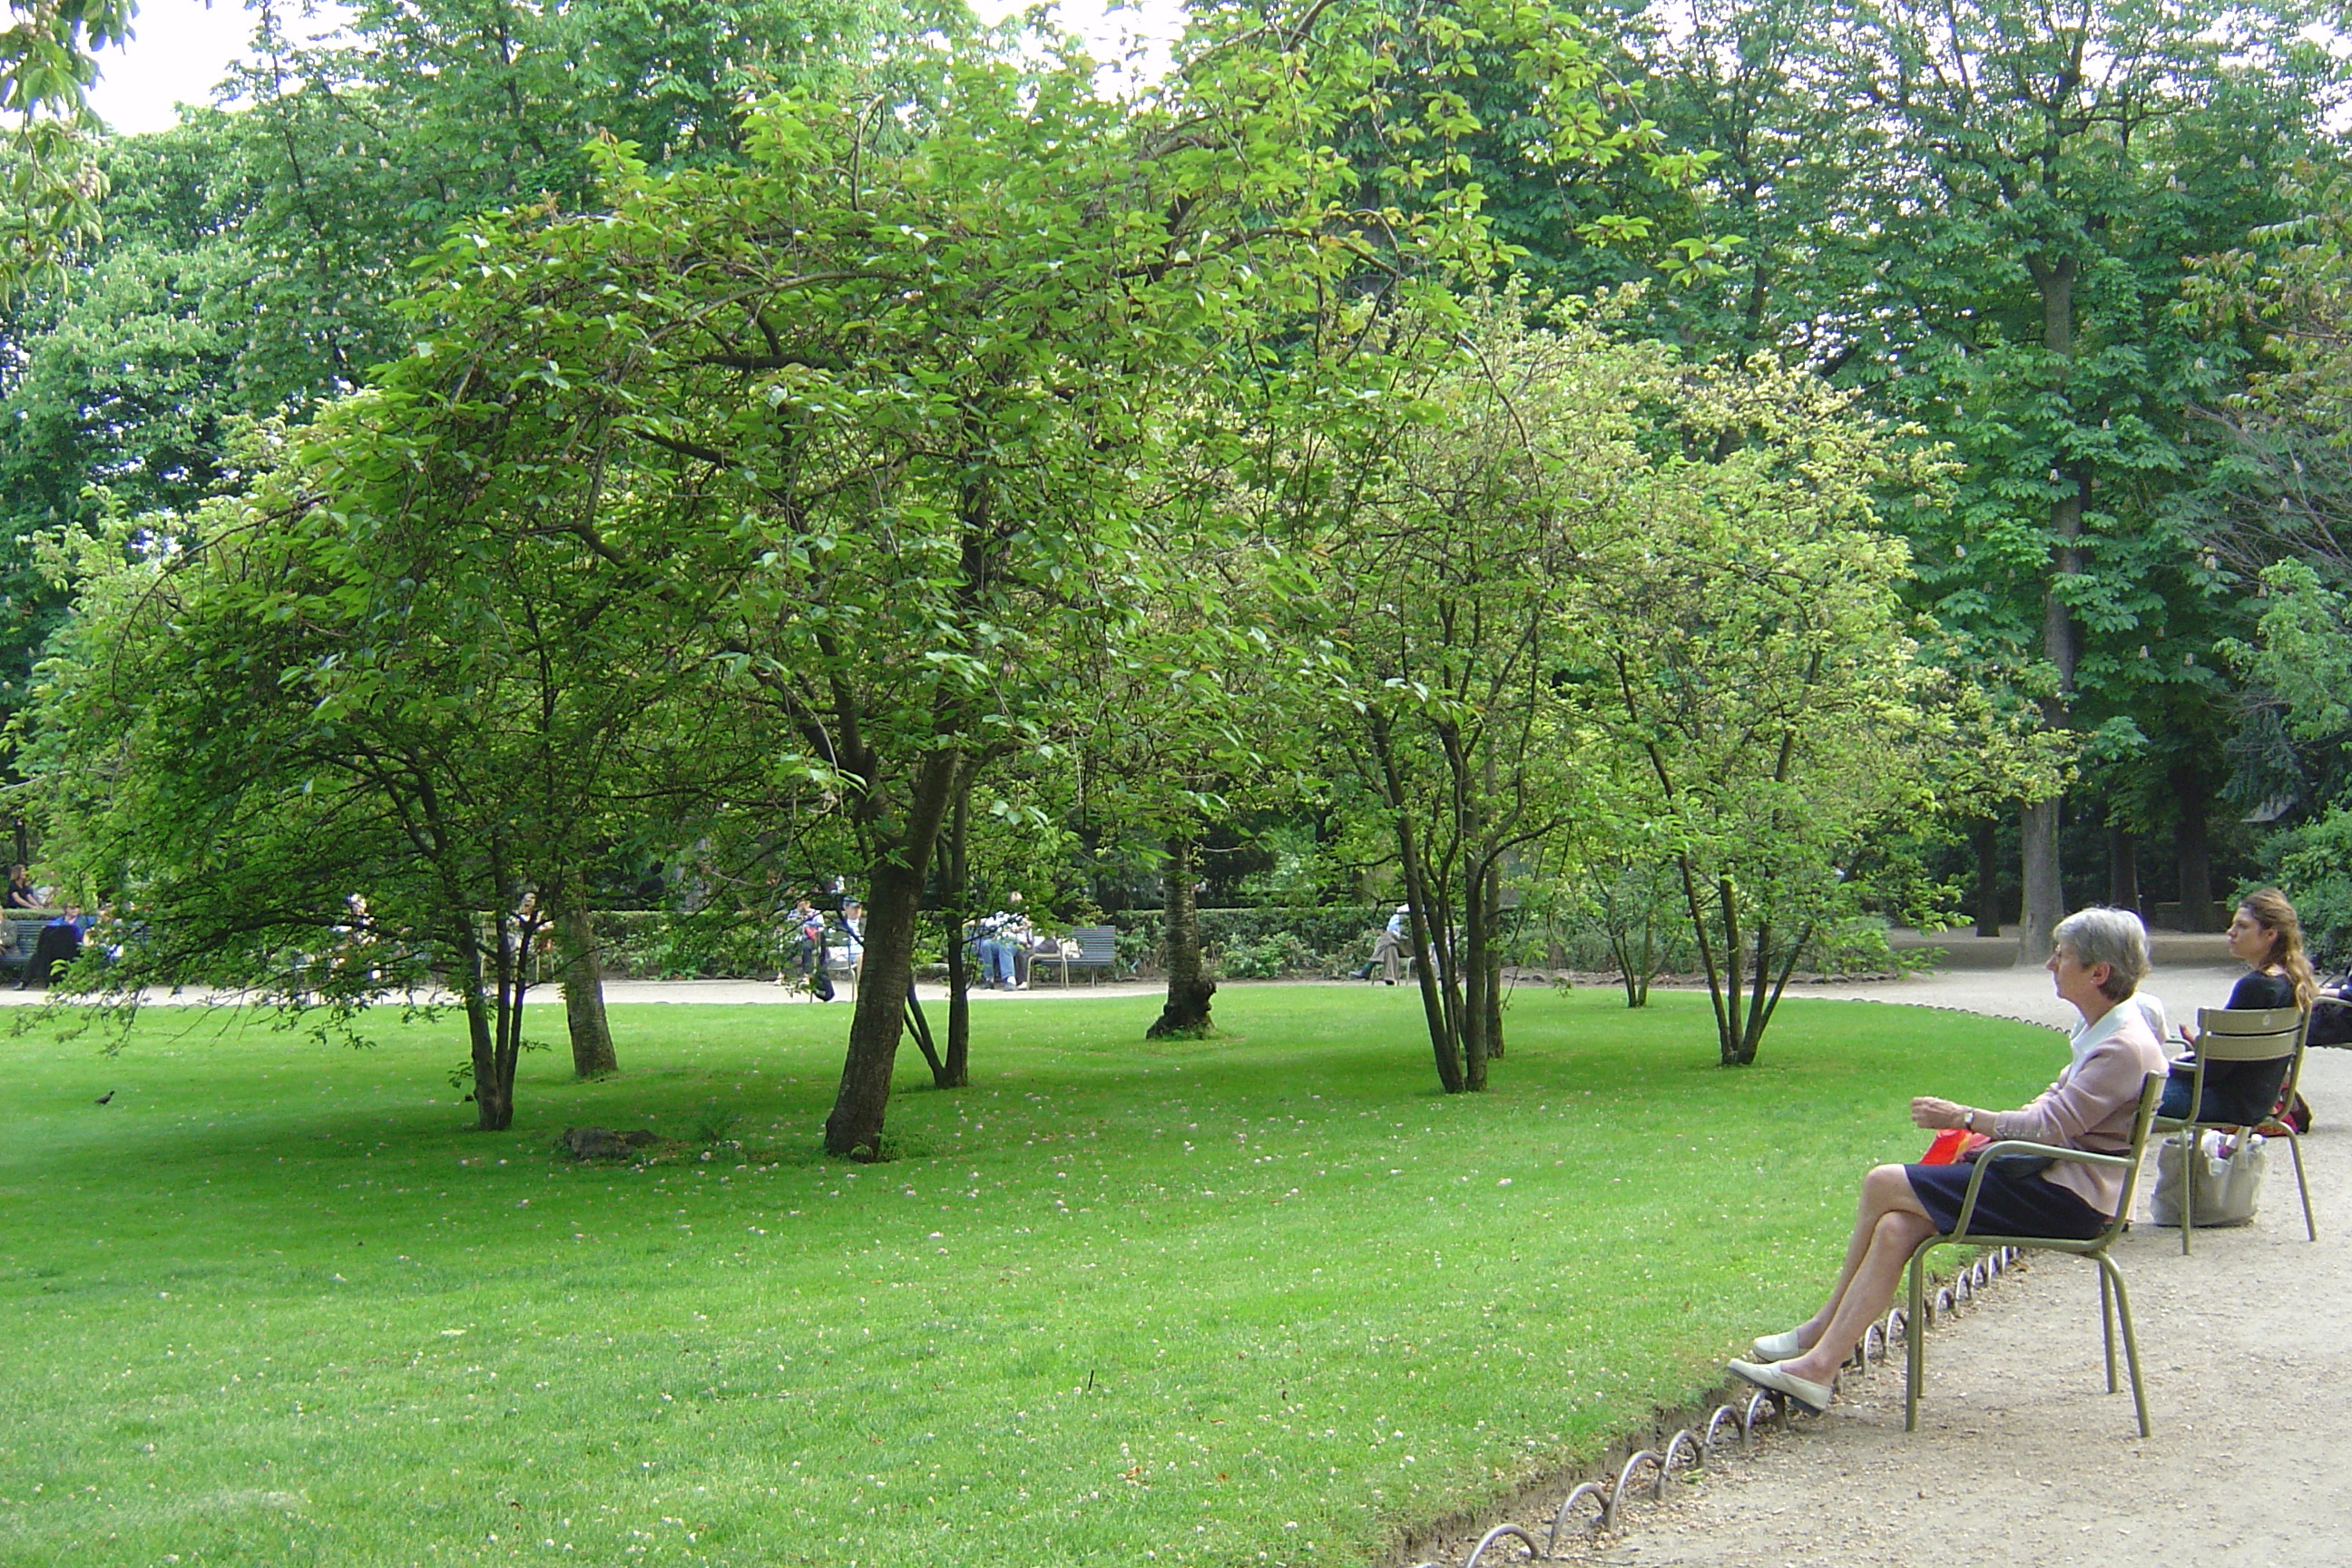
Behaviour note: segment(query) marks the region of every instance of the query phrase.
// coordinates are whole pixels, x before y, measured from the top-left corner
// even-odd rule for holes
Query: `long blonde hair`
[[[2305,952],[2299,918],[2293,905],[2277,888],[2264,888],[2241,900],[2238,907],[2273,937],[2271,951],[2263,967],[2283,969],[2292,984],[2297,1005],[2309,1009],[2319,993],[2315,973]]]

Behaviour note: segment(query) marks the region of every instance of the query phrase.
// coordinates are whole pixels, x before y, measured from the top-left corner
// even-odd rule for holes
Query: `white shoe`
[[[1810,1348],[1801,1342],[1799,1331],[1792,1331],[1759,1337],[1752,1342],[1751,1358],[1757,1363],[1769,1363],[1792,1359]]]
[[[1727,1365],[1731,1374],[1758,1387],[1780,1394],[1816,1415],[1825,1412],[1832,1397],[1833,1386],[1815,1383],[1787,1372],[1780,1363],[1759,1364],[1733,1359]]]

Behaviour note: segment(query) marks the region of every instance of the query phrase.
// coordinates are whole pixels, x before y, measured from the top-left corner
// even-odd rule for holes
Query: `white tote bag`
[[[2189,1161],[2189,1179],[2194,1183],[2195,1223],[2199,1228],[2236,1226],[2250,1223],[2257,1209],[2268,1163],[2267,1141],[2256,1135],[2232,1140],[2216,1130],[2201,1133],[2196,1152]],[[2151,1219],[2157,1226],[2179,1226],[2181,1222],[2182,1175],[2179,1140],[2167,1137],[2158,1149],[2158,1179],[2150,1199]]]

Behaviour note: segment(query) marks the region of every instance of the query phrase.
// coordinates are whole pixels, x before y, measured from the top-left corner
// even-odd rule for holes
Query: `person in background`
[[[32,984],[48,984],[57,967],[70,963],[79,954],[82,934],[90,922],[78,903],[68,902],[62,912],[49,919],[42,928],[18,983],[19,990]]]
[[[35,909],[42,907],[37,891],[30,882],[27,867],[20,863],[9,866],[6,888],[0,891],[0,907],[10,909]]]
[[[2226,1005],[2230,1010],[2264,1010],[2312,1006],[2321,989],[2305,951],[2297,911],[2281,891],[2275,888],[2258,890],[2240,903],[2227,934],[2230,952],[2251,970],[2235,983]],[[2264,1062],[2215,1061],[2208,1064],[2200,1122],[2256,1126],[2270,1116],[2283,1087],[2287,1059]],[[2178,1120],[2187,1117],[2193,1086],[2194,1055],[2174,1060],[2158,1115]],[[2182,1036],[2194,1045],[2194,1036],[2184,1027]]]
[[[797,898],[784,923],[783,937],[785,961],[776,979],[779,985],[799,984],[811,987],[820,972],[825,933],[824,918],[805,894]]]
[[[1366,966],[1365,978],[1370,978],[1369,971],[1374,964],[1381,967],[1385,983],[1392,986],[1398,984],[1401,976],[1402,958],[1409,950],[1411,910],[1409,905],[1399,905],[1376,942],[1370,963]]]
[[[1020,958],[1031,928],[1020,910],[1020,894],[1009,895],[1006,906],[977,921],[974,950],[980,963],[982,980],[1000,989],[1013,990],[1021,986]]]
[[[2048,963],[2057,994],[2076,1008],[2084,1022],[2070,1042],[2070,1061],[2053,1087],[2022,1109],[1995,1112],[1929,1096],[1913,1099],[1910,1118],[1922,1130],[1966,1129],[1997,1141],[2018,1140],[2103,1153],[2127,1149],[2147,1078],[2166,1072],[2165,1054],[2139,1009],[2126,1005],[2149,967],[2146,929],[2129,910],[2096,908],[2078,911],[2059,923]],[[1828,1408],[1837,1373],[1865,1330],[1886,1311],[1910,1256],[1930,1235],[1952,1233],[1975,1166],[1965,1161],[1952,1164],[1880,1164],[1867,1173],[1842,1270],[1822,1309],[1799,1327],[1756,1340],[1752,1361],[1732,1360],[1727,1370],[1752,1384],[1780,1393],[1815,1412]],[[2122,1198],[2124,1173],[2112,1167],[1997,1159],[1985,1169],[1970,1226],[1990,1234],[2092,1238],[2107,1227]]]
[[[841,928],[844,934],[842,943],[853,983],[862,978],[864,950],[863,939],[866,922],[866,917],[862,902],[855,899],[845,898],[841,903]]]

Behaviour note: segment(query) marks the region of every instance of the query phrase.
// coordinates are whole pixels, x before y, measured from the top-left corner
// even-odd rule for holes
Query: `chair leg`
[[[2180,1167],[2182,1173],[2181,1205],[2181,1227],[2182,1255],[2190,1255],[2194,1223],[2193,1206],[2196,1185],[2194,1166],[2191,1162],[2198,1157],[2199,1143],[2192,1136],[2194,1128],[2184,1128],[2179,1135],[2181,1141]]]
[[[2316,1240],[2315,1225],[2309,1198],[2304,1163],[2301,1158],[2298,1135],[2290,1131],[2287,1139],[2295,1167],[2299,1191],[2306,1221],[2307,1239],[2313,1242]]]
[[[2107,1284],[2107,1268],[2098,1271],[2098,1336],[2107,1351],[2107,1392],[2115,1392],[2115,1292]]]
[[[2104,1279],[2112,1282],[2116,1306],[2120,1318],[2140,1437],[2147,1438],[2151,1433],[2134,1328],[2129,1310],[2127,1291],[2120,1270],[2104,1252],[2095,1255]]]
[[[1917,1409],[1924,1373],[1925,1333],[1924,1248],[1915,1252],[1909,1265],[1906,1333],[1906,1432],[1917,1430]]]

